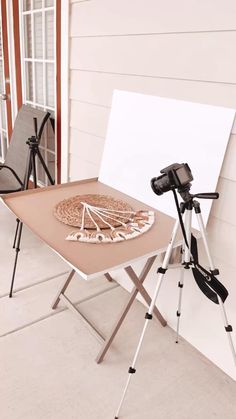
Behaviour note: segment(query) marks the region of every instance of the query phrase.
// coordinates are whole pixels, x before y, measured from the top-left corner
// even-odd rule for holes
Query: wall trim
[[[66,0],[61,0],[61,62],[61,183],[67,182],[69,178],[69,2]]]

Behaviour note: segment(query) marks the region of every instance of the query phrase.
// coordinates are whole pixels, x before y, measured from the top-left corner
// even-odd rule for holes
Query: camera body
[[[151,179],[151,186],[153,190],[157,195],[161,195],[166,192],[173,189],[183,190],[189,185],[190,188],[190,183],[193,179],[191,171],[187,163],[178,164],[180,163],[175,163],[161,170],[162,175]]]

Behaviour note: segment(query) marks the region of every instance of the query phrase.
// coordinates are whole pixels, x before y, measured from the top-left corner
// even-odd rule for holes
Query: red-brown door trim
[[[7,19],[6,0],[1,0],[2,25],[2,37],[4,65],[5,85],[5,92],[1,92],[1,93],[5,93],[9,97],[6,101],[7,121],[8,135],[9,141],[12,133],[12,120],[11,101],[10,76],[9,59],[8,38],[7,23]]]

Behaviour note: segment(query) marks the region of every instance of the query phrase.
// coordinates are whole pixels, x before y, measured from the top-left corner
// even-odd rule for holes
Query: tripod
[[[51,185],[55,183],[51,176],[51,175],[46,165],[39,148],[39,138],[37,124],[37,119],[35,116],[33,119],[34,123],[34,127],[35,135],[30,137],[26,142],[29,147],[26,167],[26,171],[23,184],[22,190],[26,190],[28,189],[30,177],[32,172],[33,178],[34,188],[37,188],[37,181],[36,160],[36,156],[37,156],[46,174]],[[10,290],[9,295],[10,299],[12,296],[14,284],[16,270],[18,258],[18,255],[20,250],[20,246],[22,233],[23,223],[17,217],[16,221],[17,223],[13,246],[16,252],[12,276]]]
[[[179,291],[178,308],[176,313],[177,319],[176,344],[179,339],[179,331],[184,280],[184,276],[185,270],[192,268],[194,276],[199,287],[206,296],[215,303],[218,304],[221,312],[225,330],[228,336],[229,343],[233,358],[236,366],[236,354],[231,334],[233,330],[231,325],[229,324],[224,306],[224,302],[228,295],[227,289],[214,277],[220,273],[214,266],[210,253],[207,241],[205,229],[201,213],[200,203],[193,198],[216,199],[220,196],[216,193],[203,193],[192,195],[189,192],[190,186],[183,191],[178,190],[184,201],[179,208],[176,191],[172,188],[179,217],[176,221],[174,226],[169,244],[161,267],[158,268],[157,283],[152,300],[147,313],[145,315],[145,323],[135,353],[132,364],[128,370],[128,377],[115,418],[118,419],[119,414],[131,380],[132,375],[136,372],[135,366],[143,341],[146,330],[149,322],[152,318],[152,315],[161,286],[166,272],[168,268],[169,262],[173,249],[176,237],[179,227],[181,227],[183,237],[182,248],[182,260],[180,278],[178,283]],[[196,216],[210,268],[209,272],[198,264],[198,258],[196,250],[196,246],[190,246],[197,241],[191,234],[192,210],[194,209]],[[184,213],[184,221],[181,219]],[[206,280],[201,280],[203,276]]]

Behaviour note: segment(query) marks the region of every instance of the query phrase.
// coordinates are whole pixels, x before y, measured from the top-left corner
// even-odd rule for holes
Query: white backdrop
[[[131,92],[114,90],[112,105],[99,179],[100,181],[176,218],[176,211],[172,191],[160,196],[155,195],[151,189],[150,182],[152,178],[160,175],[160,170],[173,163],[188,163],[191,169],[194,178],[191,189],[191,193],[208,192],[215,191],[227,144],[235,115],[235,111],[232,109],[200,104],[177,100],[145,95]],[[207,222],[212,202],[208,200],[201,200],[202,213],[205,223]],[[197,227],[197,223],[193,222],[193,226]]]

